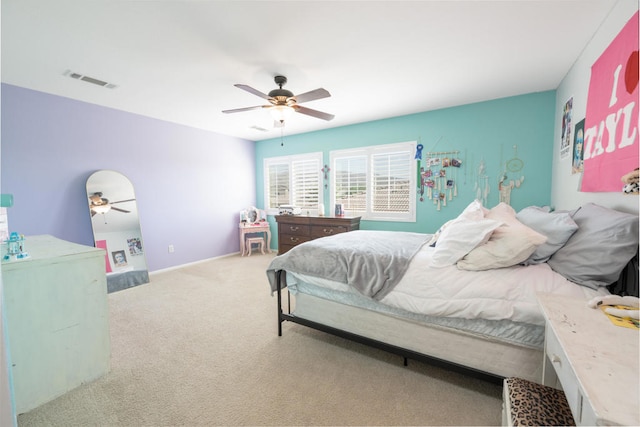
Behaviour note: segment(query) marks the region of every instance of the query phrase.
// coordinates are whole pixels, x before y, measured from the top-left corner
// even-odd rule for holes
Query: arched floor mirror
[[[121,173],[110,170],[101,170],[92,174],[87,180],[86,188],[95,246],[106,250],[106,268],[108,292],[113,292],[125,289],[149,282],[149,278],[145,255],[145,250],[139,220],[137,204],[134,188],[129,179]]]

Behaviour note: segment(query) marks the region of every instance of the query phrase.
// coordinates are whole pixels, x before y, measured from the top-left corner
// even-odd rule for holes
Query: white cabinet
[[[547,294],[539,294],[538,298],[546,321],[544,377],[545,385],[555,386],[556,376],[565,394],[577,425],[640,425],[640,409],[638,405],[638,391],[640,387],[639,367],[640,363],[638,331],[614,325],[600,309],[589,308],[585,301]]]
[[[48,235],[26,237],[25,250],[31,255],[28,260],[2,263],[2,274],[4,293],[4,305],[13,378],[14,395],[17,413],[24,413],[65,393],[82,384],[96,379],[107,373],[110,367],[110,344],[104,250],[68,242]]]

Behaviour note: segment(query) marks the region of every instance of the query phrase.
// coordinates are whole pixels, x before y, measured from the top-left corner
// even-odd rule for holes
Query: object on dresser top
[[[3,262],[25,260],[30,258],[30,255],[26,252],[25,247],[25,239],[24,235],[19,234],[16,232],[11,232],[9,238],[3,242],[6,246],[6,252],[2,259]]]
[[[279,207],[279,215],[300,215],[302,211],[300,210],[302,209],[293,205],[282,205],[280,206]]]
[[[606,295],[608,296],[596,297],[589,301],[587,305],[592,308],[600,308],[614,325],[635,329],[640,329],[640,325],[638,321],[640,318],[640,310],[639,312],[640,301],[638,297],[630,296]]]

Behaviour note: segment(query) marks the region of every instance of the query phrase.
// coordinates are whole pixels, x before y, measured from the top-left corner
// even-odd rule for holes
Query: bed
[[[532,206],[517,213],[504,202],[489,210],[475,200],[455,219],[446,223],[435,234],[359,230],[306,242],[273,259],[267,271],[272,293],[277,295],[278,333],[282,335],[282,322],[290,321],[390,351],[408,359],[424,360],[497,382],[506,377],[515,376],[539,382],[542,377],[544,322],[535,296],[541,292],[559,294],[586,301],[613,291],[620,294],[637,294],[638,217],[590,203],[570,212],[551,212],[547,209]]]

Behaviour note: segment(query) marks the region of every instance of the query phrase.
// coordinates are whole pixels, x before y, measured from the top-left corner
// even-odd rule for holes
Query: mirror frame
[[[97,170],[88,177],[86,183],[86,192],[94,242],[94,246],[105,250],[105,273],[107,277],[107,292],[109,293],[144,284],[149,282],[148,268],[140,223],[137,199],[135,193],[135,189],[131,180],[122,173],[112,170]],[[124,261],[120,263],[116,262],[116,254],[123,255]],[[95,206],[106,206],[103,213],[98,212]],[[126,223],[119,223],[123,219],[127,219]],[[135,218],[121,215],[135,215]]]

